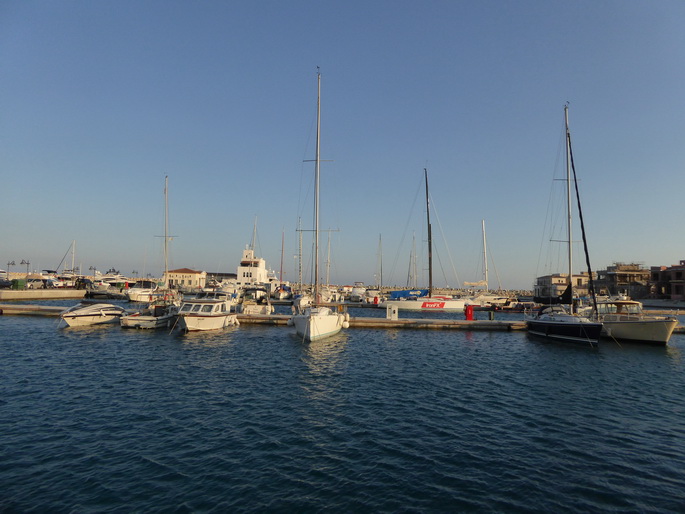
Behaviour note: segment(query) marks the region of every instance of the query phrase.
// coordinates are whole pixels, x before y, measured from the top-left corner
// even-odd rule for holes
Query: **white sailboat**
[[[350,325],[346,314],[336,312],[326,306],[320,305],[321,297],[319,279],[319,189],[320,167],[320,121],[321,75],[317,71],[317,124],[315,170],[314,235],[314,297],[305,296],[297,299],[293,306],[295,312],[288,323],[295,326],[297,335],[306,341],[315,341],[332,336],[340,332],[342,328],[346,328]]]
[[[587,317],[579,315],[574,310],[573,300],[572,219],[571,182],[572,157],[568,117],[568,106],[564,106],[566,150],[567,224],[568,278],[567,291],[563,294],[566,305],[558,304],[544,307],[534,316],[526,316],[528,334],[549,340],[568,343],[579,343],[597,346],[603,324]],[[579,213],[581,217],[581,229],[582,227],[582,213],[578,202]],[[588,273],[592,281],[592,273],[589,268]],[[585,242],[585,235],[583,229],[583,239]],[[575,182],[575,168],[574,171],[574,184]]]
[[[395,307],[400,310],[421,311],[450,312],[463,312],[467,301],[464,299],[458,299],[448,296],[433,296],[432,263],[432,232],[430,218],[430,208],[428,182],[427,169],[424,168],[426,196],[427,226],[428,248],[428,262],[429,280],[428,295],[395,300],[387,300],[381,303],[381,307]]]

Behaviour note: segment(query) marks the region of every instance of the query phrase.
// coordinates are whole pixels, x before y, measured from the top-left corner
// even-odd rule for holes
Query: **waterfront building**
[[[625,263],[615,262],[612,266],[608,266],[606,270],[597,270],[596,289],[599,294],[605,294],[611,296],[615,296],[621,294],[625,294],[634,299],[646,298],[650,291],[650,270],[637,263]]]
[[[544,298],[561,296],[564,292],[568,284],[568,273],[560,273],[537,277],[534,287],[534,297]],[[585,296],[589,294],[589,276],[586,271],[581,273],[572,275],[573,285],[573,289],[578,296]]]
[[[269,280],[265,259],[256,257],[253,249],[249,248],[244,250],[240,263],[237,269],[237,282],[240,287],[244,287],[257,284],[267,284]]]
[[[679,264],[670,266],[653,266],[650,268],[651,276],[651,289],[650,296],[657,298],[675,300],[680,301],[685,300],[685,260],[680,260]]]
[[[179,268],[181,269],[169,270],[168,273],[168,282],[170,287],[178,289],[201,289],[205,287],[206,283],[207,273],[204,271],[198,271],[187,268]]]

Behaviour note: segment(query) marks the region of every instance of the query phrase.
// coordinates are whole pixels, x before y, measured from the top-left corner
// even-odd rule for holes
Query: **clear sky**
[[[297,281],[298,218],[304,229],[312,229],[313,163],[316,113],[316,66],[322,73],[322,138],[321,229],[330,229],[330,282],[374,284],[382,254],[384,285],[406,285],[413,236],[416,240],[420,276],[426,277],[423,167],[429,170],[435,252],[434,283],[440,287],[483,278],[481,220],[486,222],[491,287],[531,289],[535,275],[547,273],[541,260],[550,190],[558,167],[564,106],[567,102],[593,268],[603,268],[617,261],[669,266],[685,258],[683,223],[685,216],[685,3],[679,0],[363,1],[59,1],[0,1],[0,267],[28,259],[31,269],[54,268],[76,240],[76,262],[83,270],[117,268],[124,274],[161,273],[165,175],[169,175],[170,266],[234,273],[243,248],[250,243],[256,219],[258,253],[278,273],[284,234],[284,279]],[[311,261],[311,233],[304,233],[304,267]],[[324,265],[329,233],[321,234]]]

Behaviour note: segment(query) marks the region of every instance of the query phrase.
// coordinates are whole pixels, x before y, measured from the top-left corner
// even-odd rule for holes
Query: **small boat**
[[[126,289],[125,294],[129,301],[136,302],[148,302],[154,299],[155,293],[158,287],[156,282],[149,280],[141,280],[136,282],[130,287]]]
[[[216,291],[206,292],[204,291],[197,294],[194,298],[185,300],[182,303],[178,313],[178,324],[181,329],[185,331],[198,331],[215,330],[239,324],[236,313],[231,310],[235,302],[231,294],[220,291]]]
[[[260,315],[269,315],[274,312],[274,308],[271,304],[267,290],[263,287],[248,287],[243,290],[241,298],[236,308],[241,314]]]
[[[675,317],[650,315],[643,311],[641,302],[625,298],[609,299],[597,302],[598,319],[603,323],[602,337],[628,342],[638,342],[659,345],[666,345],[679,322]]]
[[[123,328],[131,328],[148,329],[167,328],[172,326],[178,313],[181,301],[175,297],[162,297],[152,301],[146,308],[138,312],[133,313],[120,317],[120,323]]]
[[[542,306],[535,315],[525,315],[528,334],[553,341],[587,344],[597,347],[602,329],[602,323],[578,314],[573,298],[572,248],[571,211],[571,170],[573,166],[573,161],[568,120],[568,106],[564,107],[565,122],[566,156],[567,217],[568,283],[566,290],[561,298],[562,304]],[[587,244],[585,244],[586,259],[588,266],[588,274],[590,282],[590,289],[594,302],[596,303],[594,288],[587,250]],[[577,187],[576,192],[583,239],[584,244],[586,240]],[[573,170],[575,184],[575,167]]]
[[[60,315],[60,319],[64,321],[68,326],[72,327],[85,326],[118,322],[121,317],[127,314],[127,311],[122,307],[116,305],[105,303],[82,302],[64,311]]]

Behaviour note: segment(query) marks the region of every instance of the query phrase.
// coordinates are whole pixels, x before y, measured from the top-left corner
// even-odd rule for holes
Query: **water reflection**
[[[301,359],[305,366],[306,373],[301,376],[301,383],[309,398],[317,401],[330,399],[337,393],[339,380],[345,369],[345,357],[349,336],[344,330],[334,336],[312,342],[303,342],[299,337],[295,336],[301,349]]]

